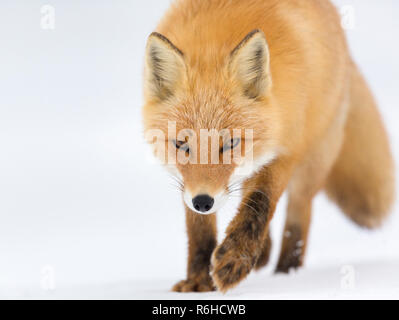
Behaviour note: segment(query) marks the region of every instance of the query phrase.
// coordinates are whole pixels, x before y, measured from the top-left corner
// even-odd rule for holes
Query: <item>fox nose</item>
[[[200,196],[196,196],[192,201],[193,205],[195,209],[196,210],[200,212],[205,213],[211,210],[214,204],[214,199],[211,197],[207,195],[198,195]]]

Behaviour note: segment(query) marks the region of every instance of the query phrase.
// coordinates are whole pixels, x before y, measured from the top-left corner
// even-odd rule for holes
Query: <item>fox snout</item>
[[[206,194],[202,194],[204,195],[199,195],[194,198],[193,198],[192,202],[195,209],[196,210],[203,213],[209,212],[212,208],[214,204],[214,198]]]
[[[223,206],[227,199],[227,193],[222,191],[215,194],[210,193],[202,191],[198,193],[193,195],[190,191],[186,190],[184,193],[184,201],[187,207],[191,209],[193,212],[204,215],[213,214]]]

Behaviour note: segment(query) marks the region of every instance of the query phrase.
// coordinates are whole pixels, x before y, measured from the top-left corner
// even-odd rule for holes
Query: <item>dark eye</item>
[[[173,140],[173,143],[176,148],[176,149],[181,150],[187,153],[191,152],[190,151],[190,149],[188,143],[185,141],[179,141]]]
[[[235,148],[240,144],[241,140],[240,138],[234,138],[227,142],[221,149],[221,153],[223,153],[229,150],[233,150]]]

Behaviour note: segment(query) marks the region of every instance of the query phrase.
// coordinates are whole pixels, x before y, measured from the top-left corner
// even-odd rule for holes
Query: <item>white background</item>
[[[141,122],[143,53],[146,39],[169,4],[169,0],[123,1],[72,1],[1,0],[0,8],[0,298],[165,298],[169,299],[240,298],[268,299],[293,298],[399,298],[399,220],[397,207],[383,229],[373,232],[361,230],[352,224],[322,195],[316,198],[306,269],[289,276],[274,276],[272,272],[278,252],[284,216],[285,198],[281,201],[272,225],[274,242],[272,266],[257,274],[253,274],[236,289],[224,296],[218,293],[182,295],[168,292],[172,285],[185,277],[186,257],[186,240],[183,208],[179,193],[163,169],[149,161],[148,148],[143,144]],[[395,158],[399,160],[399,102],[397,85],[399,77],[398,55],[399,3],[393,0],[336,0],[337,5],[354,5],[356,18],[354,29],[347,32],[353,54],[367,78],[378,100],[389,131]],[[55,30],[43,30],[40,24],[41,16],[40,9],[45,3],[55,7]],[[232,201],[218,215],[221,239],[227,222],[234,216],[236,203]]]

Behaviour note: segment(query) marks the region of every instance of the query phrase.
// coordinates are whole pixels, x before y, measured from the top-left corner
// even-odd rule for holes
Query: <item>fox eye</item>
[[[187,153],[191,152],[190,151],[190,149],[188,143],[185,141],[179,141],[173,140],[173,143],[176,148],[176,149],[181,150]]]
[[[221,149],[221,153],[223,153],[229,150],[233,150],[234,149],[240,144],[241,140],[240,138],[233,138],[224,145]]]

